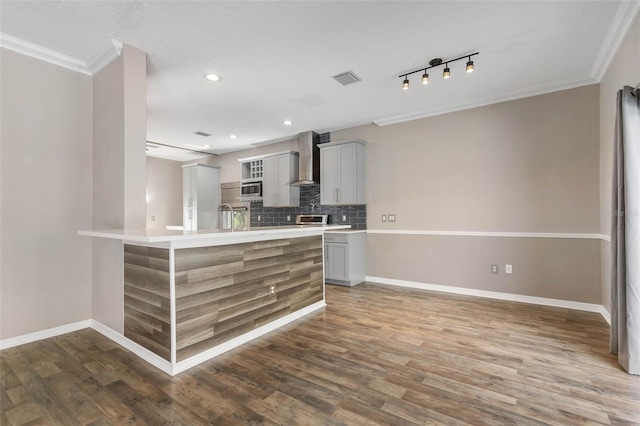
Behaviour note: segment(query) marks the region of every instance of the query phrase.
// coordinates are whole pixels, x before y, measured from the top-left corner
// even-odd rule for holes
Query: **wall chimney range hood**
[[[291,183],[292,186],[318,185],[320,182],[320,150],[318,146],[320,142],[320,135],[314,132],[310,131],[299,134],[298,140],[299,162],[299,174],[298,181]]]

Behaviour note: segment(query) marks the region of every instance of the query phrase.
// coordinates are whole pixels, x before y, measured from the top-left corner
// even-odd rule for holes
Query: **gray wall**
[[[2,122],[0,156],[1,205],[0,212],[0,339],[5,339],[91,318],[91,239],[77,235],[78,230],[92,228],[92,84],[91,77],[7,50],[0,49]]]
[[[610,217],[607,213],[611,210],[613,146],[615,115],[616,94],[624,85],[635,86],[640,83],[640,14],[638,14],[623,42],[608,68],[600,83],[600,150],[599,173],[600,205],[601,210],[600,219],[600,232],[610,237]],[[601,253],[602,271],[601,282],[602,304],[610,312],[610,242],[602,241],[601,246]]]
[[[93,77],[94,98],[93,103],[93,160],[93,229],[133,229],[146,227],[146,157],[145,153],[146,139],[146,53],[125,44],[121,56]],[[123,332],[123,249],[121,241],[93,238],[92,318],[119,332]]]
[[[146,194],[148,198],[147,205],[147,217],[146,222],[147,228],[158,229],[163,229],[168,225],[182,225],[183,220],[182,204],[183,206],[182,193],[183,170],[181,162],[151,157],[147,157],[146,166]]]
[[[599,92],[597,84],[383,127],[369,125],[332,132],[331,139],[361,138],[367,141],[367,230],[522,232],[535,233],[599,233]],[[480,237],[379,234],[368,234],[368,275],[380,277],[593,303],[601,303],[599,251],[594,249],[594,240],[574,240],[550,239],[543,242],[520,239],[507,241],[502,237]],[[506,263],[512,264],[514,273],[507,278],[490,274],[490,264],[500,264],[502,274]],[[398,217],[395,223],[379,221],[381,215],[393,213]]]

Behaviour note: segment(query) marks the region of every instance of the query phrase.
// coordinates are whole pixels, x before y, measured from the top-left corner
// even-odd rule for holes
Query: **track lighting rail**
[[[410,75],[440,66],[444,65],[463,59],[467,58],[471,58],[471,57],[479,54],[479,51],[471,54],[462,56],[454,59],[448,60],[444,60],[437,58],[430,61],[429,66],[416,69],[416,70],[401,74],[398,76],[399,78],[406,77]]]
[[[429,84],[429,77],[427,70],[444,65],[443,78],[448,79],[450,75],[449,63],[455,62],[464,59],[468,59],[466,67],[467,74],[473,72],[474,68],[474,62],[470,59],[474,56],[479,54],[479,52],[475,52],[475,53],[464,55],[457,58],[444,61],[439,58],[435,58],[430,61],[428,66],[419,68],[413,71],[401,74],[397,77],[404,78],[402,88],[406,90],[409,88],[409,83],[408,76],[419,72],[423,72],[422,79],[422,84]]]

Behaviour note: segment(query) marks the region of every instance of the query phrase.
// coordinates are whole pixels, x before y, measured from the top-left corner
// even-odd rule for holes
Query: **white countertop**
[[[325,233],[365,233],[368,231],[365,229],[354,229],[350,227],[346,228],[338,229],[333,229],[325,231]]]
[[[182,231],[159,229],[123,229],[78,231],[78,235],[102,238],[121,240],[125,242],[140,243],[158,243],[163,246],[169,245],[179,247],[211,245],[221,245],[281,238],[321,235],[325,232],[351,228],[350,225],[293,225],[287,226],[254,227],[247,230],[238,230],[234,231],[217,229],[192,231]]]

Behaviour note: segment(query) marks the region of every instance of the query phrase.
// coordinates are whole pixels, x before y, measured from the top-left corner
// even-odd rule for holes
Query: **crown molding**
[[[549,85],[542,85],[506,93],[495,97],[490,97],[469,103],[464,103],[440,109],[426,111],[426,110],[377,119],[372,122],[379,126],[383,126],[450,113],[514,100],[566,90],[598,83],[598,81],[591,77],[586,77],[578,80],[568,80]]]
[[[90,74],[86,68],[85,62],[58,52],[6,34],[0,33],[0,46],[9,50],[66,68],[75,71],[86,74]]]
[[[108,65],[121,55],[123,43],[114,39],[110,39],[101,47],[91,55],[89,57],[86,62],[86,68],[92,75],[98,72]]]
[[[89,75],[95,74],[114,60],[119,56],[122,50],[123,43],[117,40],[111,39],[89,57],[86,62],[78,59],[15,37],[0,32],[0,47],[56,65],[78,72]]]
[[[597,57],[591,70],[590,74],[596,81],[600,82],[629,30],[636,16],[640,10],[640,1],[636,0],[630,1],[627,0],[620,3],[618,10]]]

